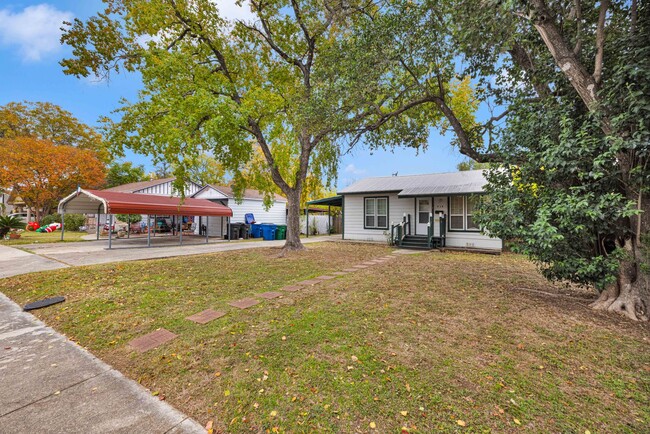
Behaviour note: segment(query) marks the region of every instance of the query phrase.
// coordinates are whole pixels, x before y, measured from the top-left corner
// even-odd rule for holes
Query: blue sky
[[[58,61],[70,54],[69,49],[59,44],[61,22],[75,18],[84,19],[103,9],[101,0],[54,0],[44,1],[22,0],[5,0],[0,3],[0,106],[12,101],[46,101],[60,105],[85,123],[95,126],[99,117],[108,115],[117,108],[120,98],[135,100],[141,82],[137,74],[113,75],[110,82],[95,82],[64,75]],[[369,151],[361,146],[343,157],[340,163],[338,187],[344,187],[354,181],[370,176],[387,176],[397,171],[400,175],[451,171],[455,171],[457,163],[464,159],[450,144],[451,135],[441,137],[434,132],[431,136],[427,150],[419,153],[411,149],[396,148],[392,151]],[[224,0],[221,11],[231,17],[246,17],[246,12],[234,5],[234,0]],[[130,154],[126,158],[151,170],[153,163],[145,156]]]

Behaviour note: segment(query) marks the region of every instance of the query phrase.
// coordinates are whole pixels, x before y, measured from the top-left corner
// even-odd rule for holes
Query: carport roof
[[[203,199],[170,197],[133,193],[117,192],[102,190],[89,190],[79,189],[60,201],[58,208],[59,212],[77,213],[131,214],[201,216],[221,216],[232,217],[233,213],[229,207]]]

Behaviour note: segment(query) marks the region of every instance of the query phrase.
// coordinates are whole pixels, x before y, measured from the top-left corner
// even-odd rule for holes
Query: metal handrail
[[[391,244],[393,245],[402,246],[402,241],[406,235],[405,225],[406,227],[407,223],[405,220],[397,224],[391,224]],[[397,230],[397,236],[395,236],[395,230]]]

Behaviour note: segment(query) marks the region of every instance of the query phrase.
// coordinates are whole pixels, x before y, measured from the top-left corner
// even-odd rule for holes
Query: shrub
[[[85,216],[82,214],[65,214],[65,229],[72,231],[78,231],[80,227],[84,225],[85,221]],[[42,220],[41,225],[46,226],[54,222],[61,223],[61,215],[57,213],[45,216]]]
[[[142,215],[140,214],[117,214],[116,216],[119,221],[127,223],[139,223],[142,219]]]

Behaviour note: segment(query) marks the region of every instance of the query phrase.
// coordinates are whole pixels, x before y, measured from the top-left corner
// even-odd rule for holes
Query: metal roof
[[[471,171],[465,171],[416,175],[379,177],[367,178],[359,181],[337,192],[339,194],[397,192],[399,197],[418,196],[427,196],[455,194],[481,193],[487,183],[483,170],[475,170]]]
[[[308,205],[319,205],[334,206],[338,206],[338,207],[342,206],[342,196],[339,195],[326,198],[318,199],[310,201],[307,202]]]
[[[223,216],[232,217],[233,213],[229,207],[203,199],[186,198],[182,200],[177,197],[171,197],[99,190],[88,190],[80,189],[60,201],[58,208],[59,212],[78,213],[88,213],[95,214],[99,213],[112,214],[130,214],[200,216]]]
[[[125,184],[120,185],[106,189],[103,191],[122,192],[133,193],[137,191],[145,189],[151,187],[169,182],[172,182],[177,178],[173,177],[167,177],[169,178],[164,178],[152,180],[136,182]]]
[[[236,198],[232,187],[228,186],[217,186],[208,184],[192,195],[195,196],[206,189],[211,188],[223,194],[229,198]],[[242,199],[263,200],[264,198],[264,193],[251,189],[245,189]],[[287,202],[286,198],[280,194],[274,193],[274,200],[280,202]]]

